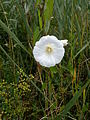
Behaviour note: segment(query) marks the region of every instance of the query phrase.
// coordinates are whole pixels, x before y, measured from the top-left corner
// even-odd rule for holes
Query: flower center
[[[49,44],[46,48],[46,52],[49,53],[51,53],[53,50],[51,46]]]

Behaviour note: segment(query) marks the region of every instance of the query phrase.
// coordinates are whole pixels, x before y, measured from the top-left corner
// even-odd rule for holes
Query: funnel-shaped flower
[[[39,41],[37,42],[36,43],[33,50],[33,54],[36,61],[40,63],[42,66],[49,67],[55,66],[56,64],[60,63],[64,55],[65,51],[63,46],[64,46],[63,42],[59,40],[54,36],[50,36],[49,35],[41,37]]]
[[[61,41],[63,44],[63,46],[67,46],[68,42],[68,40],[61,40]]]

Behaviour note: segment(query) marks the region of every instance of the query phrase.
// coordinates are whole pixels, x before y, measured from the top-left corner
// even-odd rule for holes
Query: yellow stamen
[[[46,48],[46,52],[49,53],[51,53],[52,52],[52,48],[49,44]]]

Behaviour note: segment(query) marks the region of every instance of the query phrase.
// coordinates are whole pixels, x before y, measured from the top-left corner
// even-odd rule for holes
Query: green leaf
[[[88,109],[88,104],[86,104],[85,106],[84,104],[82,111],[85,113]]]
[[[47,33],[49,29],[50,23],[51,18],[53,14],[53,8],[54,0],[45,0],[44,13],[44,24],[45,32]]]
[[[63,0],[55,0],[55,9],[57,17],[56,15],[58,23],[58,28],[59,32],[58,30],[59,33],[59,37],[62,38],[63,34],[62,36],[63,31],[63,27],[65,27],[64,18],[65,20],[64,7],[65,1]],[[64,17],[63,15],[64,13]]]
[[[40,27],[36,26],[33,36],[33,43],[34,45],[40,33],[39,28]]]
[[[46,87],[46,83],[43,83],[42,85],[42,89],[43,91]]]
[[[38,10],[38,14],[39,20],[40,29],[42,30],[42,19],[40,15],[40,10]]]
[[[57,73],[57,68],[55,67],[50,67],[50,71],[53,73]]]
[[[81,38],[81,30],[78,18],[77,19],[77,15],[75,15],[76,21],[76,25],[77,29],[76,27],[78,36],[79,42]]]

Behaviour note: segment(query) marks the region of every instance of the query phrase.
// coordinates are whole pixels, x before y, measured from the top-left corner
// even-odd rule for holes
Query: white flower
[[[62,59],[64,56],[65,51],[63,45],[64,47],[63,43],[65,43],[59,40],[54,36],[50,36],[49,35],[41,37],[39,41],[37,42],[36,43],[33,50],[33,54],[36,61],[40,63],[42,66],[49,67],[54,66],[59,63],[60,63]]]
[[[68,40],[61,40],[61,41],[63,44],[63,46],[67,46],[68,42]]]

